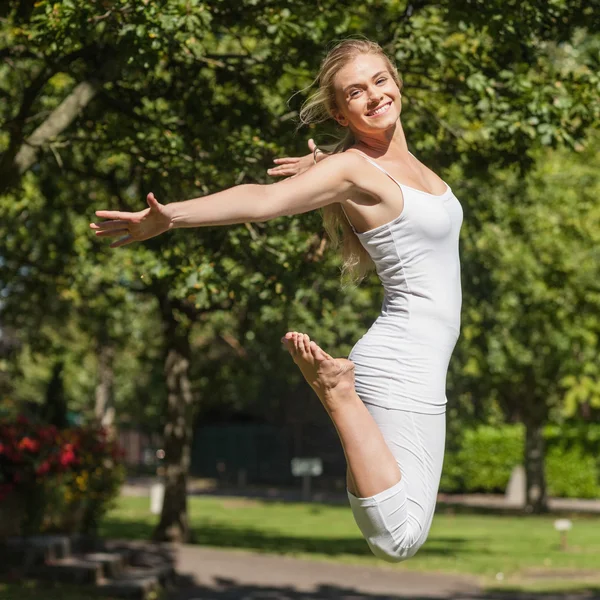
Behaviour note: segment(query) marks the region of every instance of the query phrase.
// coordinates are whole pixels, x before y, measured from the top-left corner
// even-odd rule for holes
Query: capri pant
[[[366,404],[367,408],[382,432],[385,440],[400,468],[401,480],[392,487],[368,498],[359,498],[348,492],[349,500],[355,520],[374,555],[389,562],[399,562],[412,557],[425,542],[432,522],[443,463],[445,443],[445,414],[425,414],[392,409]]]

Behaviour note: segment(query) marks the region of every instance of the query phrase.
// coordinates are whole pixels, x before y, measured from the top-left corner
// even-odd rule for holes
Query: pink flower
[[[59,460],[60,464],[64,467],[66,467],[72,464],[76,461],[76,456],[73,450],[73,444],[65,444],[61,453]]]

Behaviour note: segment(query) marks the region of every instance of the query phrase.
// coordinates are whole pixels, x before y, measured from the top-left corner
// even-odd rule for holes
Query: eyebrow
[[[388,70],[384,70],[380,71],[374,75],[373,75],[372,79],[376,79],[378,77],[383,74],[388,74]],[[343,91],[345,92],[349,89],[353,87],[357,87],[361,85],[357,83],[352,83],[344,88]]]

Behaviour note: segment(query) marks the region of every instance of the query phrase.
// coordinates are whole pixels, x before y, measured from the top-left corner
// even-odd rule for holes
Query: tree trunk
[[[543,437],[543,431],[544,419],[536,415],[524,415],[524,422],[526,429],[525,452],[526,487],[526,511],[538,514],[548,512],[548,503],[545,473],[545,445]]]
[[[187,509],[187,479],[190,463],[191,449],[194,415],[194,400],[189,377],[190,355],[190,346],[189,339],[191,324],[179,324],[175,318],[170,303],[162,301],[161,308],[166,336],[166,352],[165,370],[167,389],[167,400],[166,421],[163,438],[165,455],[163,464],[165,479],[165,493],[160,521],[153,535],[154,540],[184,542],[190,540],[190,534]]]
[[[113,392],[114,374],[113,366],[114,348],[106,344],[101,344],[98,349],[97,353],[98,363],[98,382],[95,389],[95,416],[98,422],[107,428],[111,428],[114,422],[114,418],[115,414]]]
[[[64,362],[60,358],[53,366],[51,378],[46,389],[45,403],[42,411],[44,420],[60,429],[64,429],[68,426],[67,413],[67,403],[64,388],[63,376]]]

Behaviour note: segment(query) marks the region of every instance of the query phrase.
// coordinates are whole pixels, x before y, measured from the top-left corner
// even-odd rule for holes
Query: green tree
[[[0,106],[0,188],[3,210],[27,230],[27,213],[15,214],[14,205],[26,184],[39,191],[40,216],[59,221],[111,204],[122,209],[138,208],[145,192],[152,190],[161,201],[197,196],[241,182],[261,181],[269,158],[304,146],[295,135],[293,119],[300,98],[286,104],[292,93],[311,82],[327,41],[358,32],[378,40],[396,57],[406,84],[405,126],[417,152],[432,167],[445,170],[459,163],[472,184],[486,177],[490,165],[532,164],[527,150],[535,145],[583,144],[586,128],[598,118],[596,72],[572,50],[581,28],[592,27],[598,17],[581,2],[552,1],[550,11],[536,1],[506,5],[495,2],[383,2],[372,0],[348,8],[330,0],[318,4],[245,0],[237,3],[191,1],[152,3],[122,0],[107,8],[102,2],[12,0],[2,6],[0,92],[8,101]],[[193,327],[218,319],[228,312],[246,337],[253,330],[249,318],[285,325],[285,317],[303,318],[320,301],[327,312],[321,322],[333,325],[332,311],[344,305],[349,331],[359,326],[334,282],[338,273],[335,261],[327,258],[315,269],[309,258],[322,243],[318,218],[314,214],[265,224],[176,233],[101,259],[97,242],[82,250],[91,263],[103,265],[96,289],[123,290],[153,298],[161,321],[167,395],[165,436],[167,487],[157,538],[185,539],[188,535],[185,490],[193,416],[201,400],[190,378]],[[15,303],[26,288],[18,284],[28,271],[15,259],[19,246],[13,243],[5,274],[12,278]],[[64,251],[43,257],[51,271],[69,274],[76,264]],[[77,248],[73,229],[56,234],[55,243]],[[565,51],[573,55],[559,73],[553,58]],[[64,299],[55,291],[46,297],[58,307]],[[287,307],[293,297],[298,302],[292,314]],[[468,219],[478,202],[465,206]],[[456,188],[468,192],[468,183]]]
[[[545,151],[536,153],[534,169],[524,178],[513,170],[498,171],[479,192],[485,200],[471,216],[466,228],[463,246],[464,260],[469,269],[465,289],[465,322],[455,377],[464,378],[471,397],[493,398],[509,419],[522,421],[526,428],[524,463],[527,474],[527,505],[537,513],[547,509],[546,484],[544,474],[545,450],[542,429],[549,419],[560,422],[576,414],[579,403],[600,409],[600,373],[597,360],[600,331],[600,263],[599,259],[600,215],[597,199],[600,188],[596,142],[580,154],[563,151]]]

